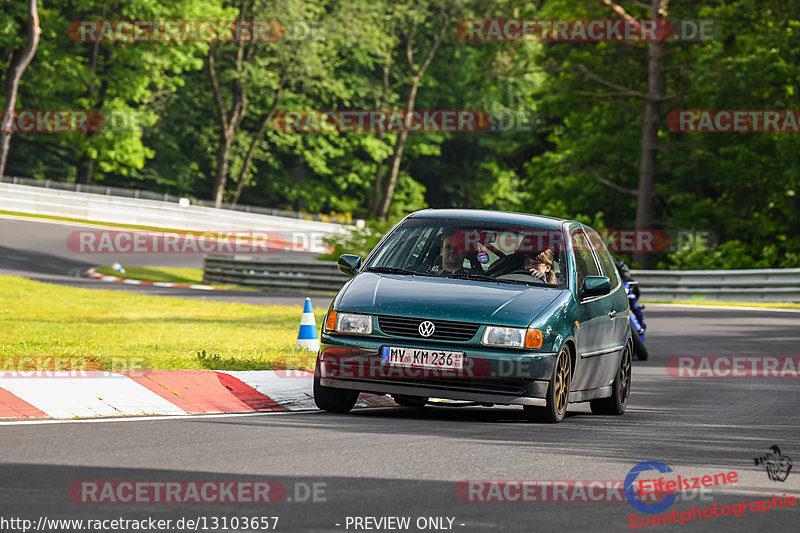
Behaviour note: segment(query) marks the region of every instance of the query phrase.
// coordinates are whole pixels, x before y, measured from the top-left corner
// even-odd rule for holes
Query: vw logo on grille
[[[430,321],[424,321],[419,324],[418,330],[421,336],[426,337],[430,337],[435,331],[435,325]]]

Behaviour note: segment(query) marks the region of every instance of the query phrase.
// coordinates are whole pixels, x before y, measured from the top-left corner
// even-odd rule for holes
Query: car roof
[[[471,220],[512,224],[535,225],[546,228],[559,229],[564,222],[573,222],[568,219],[550,217],[541,215],[523,213],[483,210],[459,209],[426,209],[410,214],[408,218],[431,218],[461,220]]]

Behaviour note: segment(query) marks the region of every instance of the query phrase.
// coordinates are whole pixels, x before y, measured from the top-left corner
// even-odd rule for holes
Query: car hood
[[[339,311],[379,315],[397,316],[480,323],[518,327],[527,327],[534,318],[561,294],[562,289],[460,279],[362,272],[352,279],[343,293],[337,299],[335,309]]]

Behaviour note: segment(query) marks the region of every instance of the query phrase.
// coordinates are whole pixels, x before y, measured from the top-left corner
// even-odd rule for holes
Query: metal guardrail
[[[203,281],[210,284],[219,283],[231,284],[275,290],[288,289],[330,292],[337,292],[350,278],[339,271],[335,261],[318,261],[294,262],[260,259],[249,256],[207,255],[204,260],[204,272]]]
[[[0,206],[2,210],[48,216],[58,216],[98,222],[167,229],[217,233],[244,232],[280,234],[280,239],[287,242],[296,242],[310,251],[320,253],[328,250],[323,244],[325,238],[351,230],[355,227],[324,222],[205,207],[138,198],[126,198],[82,192],[69,191],[0,182]],[[277,239],[277,234],[271,237]]]
[[[800,269],[743,269],[741,270],[692,270],[684,271],[654,270],[634,270],[630,272],[639,283],[642,300],[706,300],[768,302],[800,302]]]
[[[667,271],[647,270],[632,270],[632,275],[638,280],[643,300],[704,300],[782,302],[800,302],[800,269],[755,269],[750,270]],[[225,283],[272,289],[286,288],[325,291],[338,291],[349,278],[339,271],[334,261],[293,262],[261,259],[248,256],[208,255],[204,263],[204,282],[209,283]]]
[[[56,181],[12,176],[0,177],[0,183],[8,183],[64,191],[87,193],[126,198],[153,200],[176,204],[182,197],[169,194],[143,190],[109,186]],[[251,213],[313,221],[327,222],[336,224],[353,225],[360,225],[363,221],[349,219],[343,216],[333,215],[323,215],[241,204],[223,203],[220,209],[240,212]],[[191,205],[214,208],[213,202],[192,198]]]

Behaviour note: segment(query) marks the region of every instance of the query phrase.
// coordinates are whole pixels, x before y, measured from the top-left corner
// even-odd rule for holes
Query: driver
[[[444,234],[440,251],[442,260],[442,270],[441,275],[445,275],[457,273],[468,273],[463,267],[465,257],[465,253],[453,244],[453,233]]]
[[[556,285],[557,281],[554,269],[555,263],[553,252],[549,248],[538,254],[526,254],[524,258],[523,268],[530,271],[533,276],[544,280],[548,284]]]

